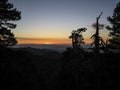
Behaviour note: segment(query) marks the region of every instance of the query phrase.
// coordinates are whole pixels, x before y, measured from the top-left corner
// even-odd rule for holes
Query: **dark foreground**
[[[101,54],[96,57],[94,54],[90,53],[82,53],[78,56],[75,55],[71,56],[65,53],[63,54],[56,52],[49,52],[39,55],[28,52],[23,49],[21,50],[1,49],[0,50],[0,83],[1,81],[0,89],[4,88],[5,89],[14,89],[19,90],[23,89],[28,90],[110,90],[108,89],[115,90],[120,89],[120,62],[120,54]]]

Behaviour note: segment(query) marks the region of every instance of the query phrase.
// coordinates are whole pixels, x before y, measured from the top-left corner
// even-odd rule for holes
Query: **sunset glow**
[[[87,30],[84,34],[83,36],[85,40],[85,43],[91,43],[92,40],[89,38],[95,33],[95,29],[93,27],[92,29],[92,24],[96,22],[96,15],[97,17],[102,10],[103,14],[100,20],[99,19],[99,23],[105,25],[105,26],[109,24],[107,20],[107,17],[111,15],[112,15],[115,4],[120,0],[109,0],[109,3],[108,0],[90,0],[92,1],[86,0],[35,0],[10,0],[11,4],[12,2],[16,8],[21,11],[22,16],[21,14],[22,19],[18,22],[16,23],[17,25],[17,27],[13,32],[17,38],[18,42],[18,44],[71,44],[71,40],[68,38],[71,34],[72,30],[76,30],[83,27],[87,28]],[[100,36],[103,37],[104,41],[107,38],[108,32],[106,29],[104,29],[100,31]],[[97,9],[96,7],[97,5]]]
[[[71,40],[69,39],[60,39],[50,38],[42,39],[38,39],[24,38],[17,38],[18,42],[18,44],[71,44]]]

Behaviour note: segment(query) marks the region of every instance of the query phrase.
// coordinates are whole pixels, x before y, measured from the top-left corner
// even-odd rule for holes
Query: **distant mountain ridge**
[[[37,44],[39,45],[35,44],[19,44],[15,46],[11,46],[14,48],[21,48],[26,47],[24,48],[29,47],[37,49],[46,49],[55,51],[60,52],[61,52],[65,51],[67,47],[72,47],[72,45],[63,45],[49,44]],[[83,48],[88,48],[89,46],[89,44],[85,44],[81,46],[83,46]]]
[[[24,48],[29,47],[37,49],[45,49],[52,50],[56,51],[61,52],[65,51],[67,47],[71,47],[71,45],[62,45],[48,44],[38,44],[40,45],[32,44],[20,44],[12,47],[17,48],[21,48],[26,47]]]
[[[29,53],[43,57],[51,59],[60,59],[62,57],[62,53],[61,53],[57,51],[55,51],[51,49],[40,49],[28,47],[20,47],[18,48],[12,48],[12,50],[20,52],[24,52]]]

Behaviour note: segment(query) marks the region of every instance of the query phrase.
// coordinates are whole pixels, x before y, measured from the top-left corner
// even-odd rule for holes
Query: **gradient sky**
[[[72,30],[75,30],[79,28],[85,27],[88,29],[86,33],[84,33],[84,37],[86,42],[89,43],[90,41],[89,39],[91,36],[95,31],[91,26],[96,20],[96,18],[102,10],[103,14],[100,20],[100,23],[103,24],[107,25],[109,24],[107,21],[106,17],[111,16],[116,5],[119,1],[120,0],[8,0],[12,3],[13,3],[16,8],[22,12],[22,18],[21,20],[17,22],[18,27],[14,30],[13,31],[16,37],[18,38],[19,44],[43,44],[60,44],[64,43],[65,44],[70,43],[70,41],[68,38],[70,35]],[[105,39],[108,32],[104,29],[105,30],[100,30],[102,38],[103,36]]]

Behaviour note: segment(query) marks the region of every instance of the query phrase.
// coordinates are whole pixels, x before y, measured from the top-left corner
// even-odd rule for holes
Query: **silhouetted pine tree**
[[[82,35],[82,32],[84,32],[88,29],[84,28],[79,28],[81,29],[74,30],[72,31],[71,36],[68,37],[72,39],[72,44],[73,48],[80,48],[81,46],[82,43],[83,45],[84,41],[83,42],[84,39]]]
[[[17,44],[17,42],[15,38],[14,39],[14,35],[11,31],[11,29],[12,29],[16,28],[16,24],[14,23],[12,23],[21,19],[21,12],[19,11],[15,8],[14,8],[13,4],[9,3],[8,0],[0,0],[0,47],[12,46],[13,45]]]
[[[96,33],[92,35],[91,39],[93,39],[93,41],[90,46],[91,47],[94,43],[95,48],[94,49],[96,54],[99,54],[100,50],[101,49],[106,47],[106,45],[102,38],[102,37],[99,36],[99,30],[104,28],[104,25],[103,24],[99,24],[99,20],[102,14],[102,11],[101,13],[96,19],[96,23],[91,26],[96,29]]]
[[[107,29],[110,30],[109,36],[110,36],[109,42],[109,46],[110,48],[115,50],[119,50],[120,53],[120,1],[116,6],[116,8],[115,8],[112,16],[110,16],[107,18],[111,25],[112,26],[108,26]]]

